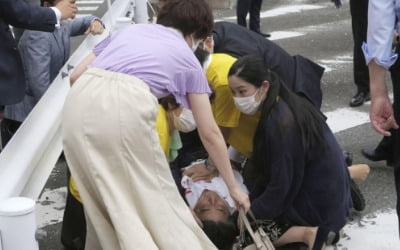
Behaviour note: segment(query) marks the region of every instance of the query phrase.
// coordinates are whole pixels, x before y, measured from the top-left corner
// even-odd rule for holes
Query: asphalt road
[[[359,214],[354,214],[349,224],[345,229],[345,235],[335,249],[361,249],[365,250],[374,249],[400,249],[400,244],[397,231],[397,218],[394,213],[395,203],[395,194],[392,168],[385,166],[384,162],[368,162],[360,153],[360,149],[375,147],[381,138],[371,127],[368,121],[368,115],[369,103],[357,108],[350,108],[348,104],[356,89],[353,81],[352,70],[352,53],[353,43],[351,33],[351,23],[348,0],[344,1],[342,7],[337,10],[329,0],[321,1],[296,0],[288,1],[269,0],[263,2],[262,25],[262,31],[272,33],[271,39],[291,54],[300,54],[324,66],[326,71],[323,77],[322,86],[324,95],[322,109],[328,117],[328,121],[338,140],[343,149],[353,153],[354,163],[368,163],[371,168],[371,173],[366,181],[358,183],[367,201],[366,210]],[[40,213],[38,217],[39,226],[48,234],[40,243],[40,250],[58,250],[62,248],[59,242],[59,237],[63,204],[65,196],[65,166],[61,160],[55,168],[38,203]],[[235,22],[235,9],[230,10],[215,10],[215,18]],[[100,16],[104,10],[105,4],[96,4],[99,8],[90,10]],[[78,45],[81,39],[74,39],[74,48]]]

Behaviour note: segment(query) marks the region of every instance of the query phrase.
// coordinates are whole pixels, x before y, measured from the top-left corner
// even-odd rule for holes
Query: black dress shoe
[[[271,36],[271,34],[267,33],[259,32],[257,33],[266,38],[272,37]]]
[[[259,30],[253,30],[253,31],[266,38],[270,37],[271,35],[272,34],[266,33],[264,33]]]
[[[363,156],[369,160],[374,161],[388,160],[388,155],[384,153],[374,150],[376,149],[369,150],[371,149],[362,149],[361,152]]]
[[[350,104],[348,104],[352,107],[355,107],[363,105],[363,103],[369,100],[370,100],[370,96],[369,92],[365,91],[358,91],[356,95],[352,97]]]

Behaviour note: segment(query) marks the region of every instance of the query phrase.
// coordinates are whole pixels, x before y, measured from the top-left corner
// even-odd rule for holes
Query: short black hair
[[[202,66],[203,68],[204,66],[204,64],[206,60],[210,54],[209,52],[202,48],[198,47],[195,51],[194,53],[196,57]]]
[[[42,6],[44,6],[44,2],[48,2],[51,6],[54,6],[54,2],[57,0],[40,0],[41,7]]]
[[[207,220],[202,221],[203,226],[203,230],[216,247],[221,250],[226,250],[231,249],[234,242],[239,233],[238,229],[235,222],[237,217],[236,215],[231,215],[228,220],[223,222],[219,220],[219,222]]]

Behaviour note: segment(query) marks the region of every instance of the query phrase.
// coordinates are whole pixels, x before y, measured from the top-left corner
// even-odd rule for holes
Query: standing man
[[[367,33],[368,17],[368,0],[350,0],[350,10],[352,22],[352,31],[354,43],[353,46],[353,74],[354,82],[357,88],[357,92],[352,98],[349,104],[351,108],[352,107],[362,106],[364,102],[370,100],[369,87],[369,74],[362,51],[361,47],[364,40],[366,40]]]
[[[18,44],[20,38],[22,35],[25,29],[24,29],[13,27],[13,31],[14,37]],[[40,0],[23,0],[26,2],[30,4],[34,4],[39,6],[40,4]]]
[[[25,94],[22,101],[11,105],[6,105],[4,113],[4,118],[1,123],[2,146],[4,147],[28,115],[50,86],[62,67],[70,57],[70,41],[71,37],[85,34],[101,34],[104,28],[102,22],[94,16],[86,16],[84,17],[62,21],[59,28],[51,32],[47,32],[28,30],[24,31],[18,43],[18,50],[22,60],[25,76]],[[42,7],[52,7],[61,2],[68,2],[75,3],[77,0],[40,0]]]
[[[59,20],[73,17],[77,11],[76,5],[67,1],[62,1],[53,8],[47,8],[29,4],[22,0],[0,0],[0,61],[0,106],[8,104],[16,103],[22,100],[25,89],[25,79],[21,59],[18,51],[16,42],[10,30],[9,25],[20,28],[46,31],[51,32],[59,25]]]
[[[368,28],[367,43],[362,46],[369,69],[370,79],[371,105],[370,110],[370,117],[371,123],[374,129],[385,136],[390,136],[392,143],[391,159],[394,166],[394,175],[397,198],[397,204],[396,208],[399,219],[400,211],[400,133],[398,122],[400,121],[400,62],[398,58],[400,50],[398,43],[394,53],[392,49],[393,30],[399,32],[400,26],[400,0],[370,0],[368,14]],[[393,106],[390,100],[386,83],[386,77],[387,71],[390,71],[392,80],[393,90]]]
[[[237,12],[237,23],[242,26],[247,27],[247,25],[246,18],[248,13],[250,14],[249,23],[249,29],[254,31],[259,34],[265,37],[270,37],[270,34],[262,33],[260,27],[260,14],[262,2],[262,0],[238,0],[237,3],[236,14]]]

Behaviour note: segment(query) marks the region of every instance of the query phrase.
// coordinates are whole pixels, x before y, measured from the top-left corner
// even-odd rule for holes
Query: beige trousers
[[[155,127],[156,116],[158,111],[157,99],[152,95],[147,84],[133,76],[97,69],[90,69],[79,78],[72,88],[65,102],[62,121],[63,144],[65,155],[83,201],[88,220],[88,232],[86,250],[103,250],[136,249],[141,250],[160,249],[173,250],[216,249],[195,221],[189,209],[181,197],[176,187],[167,162],[161,148]]]

